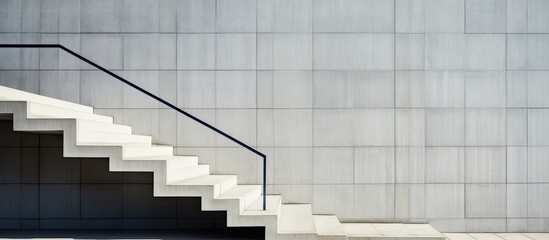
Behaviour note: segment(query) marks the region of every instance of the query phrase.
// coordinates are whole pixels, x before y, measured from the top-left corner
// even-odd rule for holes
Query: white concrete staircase
[[[93,108],[0,86],[0,115],[13,117],[14,130],[30,132],[63,132],[64,157],[106,157],[110,159],[109,164],[111,171],[125,171],[154,172],[154,196],[201,196],[203,210],[227,210],[227,226],[265,226],[266,239],[378,239],[382,238],[419,240],[424,239],[445,239],[443,235],[427,224],[393,224],[341,223],[335,215],[313,215],[311,204],[282,204],[282,195],[267,195],[267,210],[262,210],[261,185],[237,185],[237,175],[209,175],[209,165],[199,165],[197,156],[173,156],[173,147],[154,145],[150,136],[133,135],[131,126],[113,124],[113,118],[94,114]]]

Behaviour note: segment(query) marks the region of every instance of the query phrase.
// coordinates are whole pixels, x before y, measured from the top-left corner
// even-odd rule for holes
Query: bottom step
[[[355,223],[344,223],[343,226],[348,235],[349,239],[370,239],[391,238],[392,240],[399,239],[409,239],[413,238],[415,240],[444,240],[446,237],[431,226],[427,224],[385,224]]]
[[[322,236],[347,236],[347,233],[346,233],[344,228],[337,217],[338,216],[332,215],[314,215],[313,217],[317,232],[317,235]]]

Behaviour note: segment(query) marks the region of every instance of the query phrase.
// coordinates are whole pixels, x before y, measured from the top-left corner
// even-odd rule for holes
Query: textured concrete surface
[[[549,141],[548,81],[549,59],[549,0],[370,0],[358,1],[328,0],[156,0],[152,1],[94,0],[5,0],[0,2],[0,43],[60,43],[115,71],[268,154],[268,193],[283,193],[287,202],[312,203],[314,214],[335,214],[349,221],[428,221],[440,231],[549,232],[549,167],[546,148]],[[262,165],[257,158],[174,112],[145,99],[127,87],[56,50],[0,49],[0,84],[96,107],[98,113],[114,116],[116,122],[134,125],[136,133],[153,135],[155,143],[176,145],[179,154],[197,154],[216,173],[239,173],[241,183],[259,183]]]

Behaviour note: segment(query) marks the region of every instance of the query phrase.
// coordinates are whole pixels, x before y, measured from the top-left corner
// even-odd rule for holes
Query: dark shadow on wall
[[[172,230],[167,237],[177,234],[173,230],[193,230],[193,234],[199,234],[201,230],[212,230],[209,234],[222,233],[233,234],[260,238],[264,237],[264,228],[226,228],[226,212],[222,211],[201,212],[201,203],[198,197],[179,198],[171,197],[153,197],[152,173],[109,172],[108,159],[94,158],[63,158],[62,135],[56,135],[18,132],[13,132],[13,122],[1,120],[0,125],[0,229],[8,230],[34,230],[115,229],[119,230],[126,229]],[[0,236],[6,236],[10,232],[2,231]],[[144,234],[154,234],[154,231],[145,231]],[[56,231],[60,234],[71,232],[63,231]],[[93,231],[88,231],[88,239]],[[12,234],[17,233],[22,231],[11,231]],[[136,231],[124,232],[136,234]]]

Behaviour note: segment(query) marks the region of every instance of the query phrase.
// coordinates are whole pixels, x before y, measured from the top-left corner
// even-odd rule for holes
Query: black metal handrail
[[[260,152],[228,134],[181,109],[163,99],[156,95],[140,87],[131,82],[108,70],[86,58],[59,44],[0,44],[0,48],[59,48],[72,55],[100,70],[143,93],[156,100],[173,109],[199,123],[207,127],[241,146],[258,155],[263,158],[263,177],[262,190],[263,206],[263,210],[266,210],[266,155]]]

